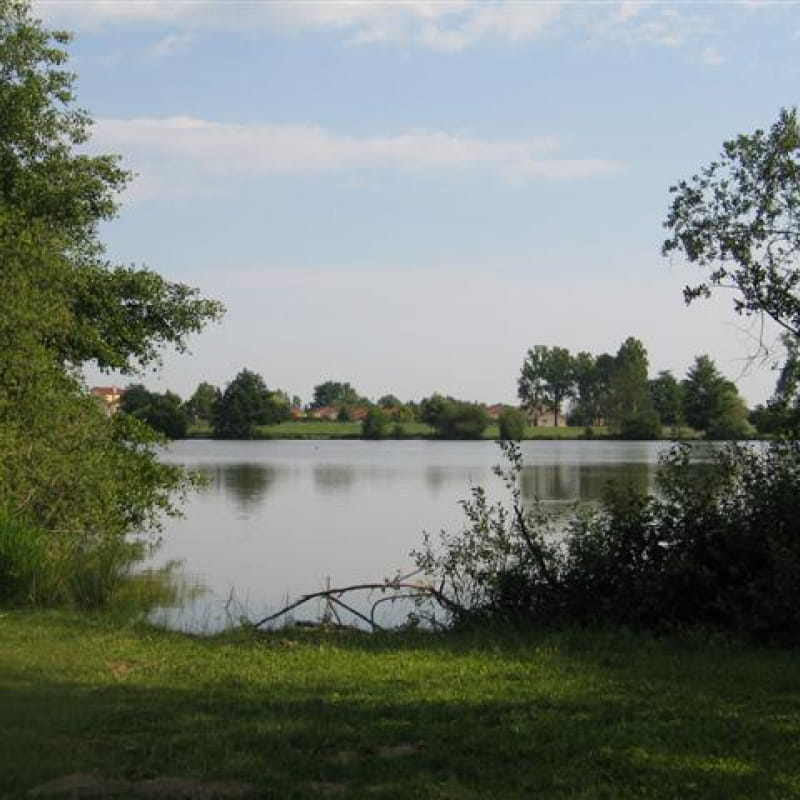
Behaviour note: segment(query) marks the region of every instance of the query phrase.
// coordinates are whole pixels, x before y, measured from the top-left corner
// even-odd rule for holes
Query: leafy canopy
[[[6,519],[26,518],[20,531],[38,530],[48,537],[47,546],[36,550],[44,560],[32,569],[41,576],[46,561],[51,574],[67,575],[70,588],[56,593],[83,602],[102,603],[135,553],[128,538],[129,533],[157,529],[162,513],[177,513],[176,500],[192,483],[178,469],[159,463],[155,446],[160,440],[148,426],[127,414],[111,416],[87,393],[79,372],[86,363],[130,373],[158,362],[163,345],[185,350],[187,337],[223,313],[219,303],[201,298],[196,289],[167,281],[148,269],[110,264],[98,235],[98,225],[116,214],[117,196],[130,178],[115,155],[88,155],[80,149],[90,138],[91,117],[75,104],[74,75],[66,69],[68,34],[47,30],[31,16],[28,0],[0,0],[0,303],[0,504]],[[13,552],[0,563],[0,584],[16,569]],[[75,575],[87,575],[82,590],[73,586]]]
[[[663,254],[682,253],[692,262],[709,271],[707,280],[684,290],[686,301],[709,296],[713,286],[728,287],[736,290],[735,309],[743,315],[764,314],[795,337],[800,336],[800,271],[797,266],[800,253],[800,129],[796,109],[783,109],[769,131],[760,130],[725,142],[720,157],[691,178],[670,187],[673,198],[665,223],[671,235],[663,244]]]

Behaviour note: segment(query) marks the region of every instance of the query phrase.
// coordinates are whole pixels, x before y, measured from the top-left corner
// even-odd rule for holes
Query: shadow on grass
[[[35,669],[23,669],[0,657],[0,764],[0,797],[24,797],[31,788],[64,774],[83,773],[134,780],[163,776],[245,781],[258,787],[260,797],[288,798],[338,794],[348,797],[549,798],[781,798],[800,797],[797,654],[717,650],[620,637],[523,636],[503,642],[491,636],[378,636],[279,632],[265,637],[198,639],[142,629],[131,634],[137,649],[122,647],[116,638],[101,649],[108,657],[87,661],[98,677],[61,668],[56,647],[52,661],[39,659]],[[83,618],[60,629],[67,640],[93,633]]]

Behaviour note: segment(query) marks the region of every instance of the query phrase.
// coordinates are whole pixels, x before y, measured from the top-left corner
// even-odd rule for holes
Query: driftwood
[[[381,582],[363,583],[331,588],[303,595],[297,600],[285,606],[278,611],[265,617],[254,623],[254,627],[258,628],[275,620],[312,600],[325,599],[328,604],[326,611],[336,617],[339,622],[336,606],[341,607],[370,626],[374,630],[383,630],[382,626],[374,621],[375,609],[382,603],[392,601],[422,597],[433,599],[449,611],[462,611],[461,606],[432,585],[426,582],[409,580],[415,573],[390,580],[386,579]],[[368,591],[393,592],[390,596],[380,598],[372,604],[369,616],[355,609],[341,599],[341,595],[357,591]]]

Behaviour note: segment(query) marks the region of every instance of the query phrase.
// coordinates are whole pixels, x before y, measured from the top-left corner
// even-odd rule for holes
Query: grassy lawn
[[[66,613],[0,611],[0,798],[27,797],[30,789],[62,776],[80,774],[105,790],[104,796],[159,796],[212,796],[215,781],[219,796],[298,798],[328,796],[384,798],[759,798],[800,798],[800,653],[658,640],[619,633],[582,633],[368,634],[283,631],[261,635],[241,631],[208,640]],[[181,779],[183,795],[174,782],[164,790],[165,778]]]

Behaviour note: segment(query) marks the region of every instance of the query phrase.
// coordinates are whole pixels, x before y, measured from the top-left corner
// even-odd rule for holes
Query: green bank
[[[441,634],[413,632],[373,635],[336,631],[231,632],[219,638],[190,637],[98,616],[7,610],[0,617],[0,764],[0,796],[115,796],[300,798],[326,796],[398,798],[800,798],[800,653],[690,640],[657,639],[618,632],[517,632],[507,629]]]
[[[261,439],[358,439],[363,438],[362,423],[354,421],[303,420],[299,421],[286,421],[278,424],[257,426],[254,438]],[[589,429],[577,427],[527,426],[524,432],[524,439],[563,439],[606,438],[608,434],[608,427],[598,426]],[[395,431],[390,427],[388,438],[407,439],[436,439],[435,430],[429,425],[422,422],[407,422],[399,425]],[[200,423],[190,426],[188,432],[189,438],[212,438],[212,430],[209,425]],[[486,427],[481,437],[486,440],[495,440],[499,438],[499,429],[495,422]]]

